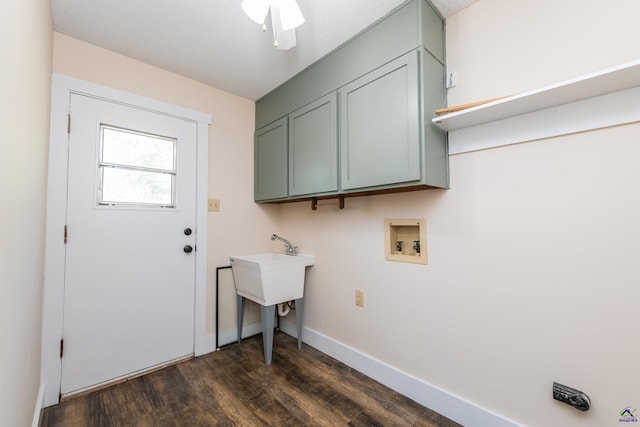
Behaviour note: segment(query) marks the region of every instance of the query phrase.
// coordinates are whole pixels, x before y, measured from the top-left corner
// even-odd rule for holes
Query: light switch
[[[208,199],[208,211],[213,212],[219,212],[220,210],[220,200],[218,199]]]
[[[355,305],[359,307],[364,307],[364,291],[362,290],[356,290],[355,293]]]

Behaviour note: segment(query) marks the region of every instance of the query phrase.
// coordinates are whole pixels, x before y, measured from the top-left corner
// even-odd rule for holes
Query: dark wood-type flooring
[[[420,405],[307,345],[298,353],[295,339],[283,333],[276,333],[274,339],[273,361],[271,367],[263,364],[262,340],[260,335],[213,353],[171,366],[155,372],[78,397],[45,409],[42,414],[41,426],[177,426],[181,427],[208,426],[431,426],[454,427],[458,424]]]

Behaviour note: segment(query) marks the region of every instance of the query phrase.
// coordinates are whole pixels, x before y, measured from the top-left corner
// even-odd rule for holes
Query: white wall
[[[0,385],[0,425],[9,427],[30,425],[36,404],[40,379],[40,354],[44,237],[44,220],[49,119],[52,42],[51,12],[48,0],[11,0],[3,3],[0,18],[0,92],[4,101],[0,104],[0,257]]]
[[[344,212],[331,205],[312,213],[309,202],[280,206],[282,234],[316,257],[316,264],[308,273],[305,326],[455,395],[526,426],[618,426],[619,412],[628,405],[640,407],[636,375],[640,351],[634,327],[640,323],[640,311],[635,306],[640,297],[640,251],[636,248],[640,237],[640,171],[638,167],[640,123],[450,157],[451,189],[347,199]],[[450,92],[450,105],[521,92],[640,58],[639,5],[636,0],[622,0],[611,5],[593,1],[553,0],[532,1],[482,0],[447,21],[448,64],[460,74],[459,86]],[[429,266],[385,262],[383,219],[426,217]],[[551,399],[553,380],[584,390],[592,398],[592,410],[585,414]],[[354,289],[365,291],[365,308],[354,306]]]

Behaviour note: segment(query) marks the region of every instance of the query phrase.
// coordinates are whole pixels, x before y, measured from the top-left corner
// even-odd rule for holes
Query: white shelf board
[[[444,130],[451,131],[491,122],[570,103],[616,92],[640,86],[640,60],[631,62],[573,79],[562,82],[467,109],[433,118],[432,122]]]

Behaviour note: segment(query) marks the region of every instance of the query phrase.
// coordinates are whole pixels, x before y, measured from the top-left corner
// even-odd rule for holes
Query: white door
[[[76,94],[71,96],[71,128],[69,146],[67,229],[62,368],[61,391],[64,395],[122,378],[193,354],[194,348],[195,239],[196,149],[196,124],[185,120]]]

